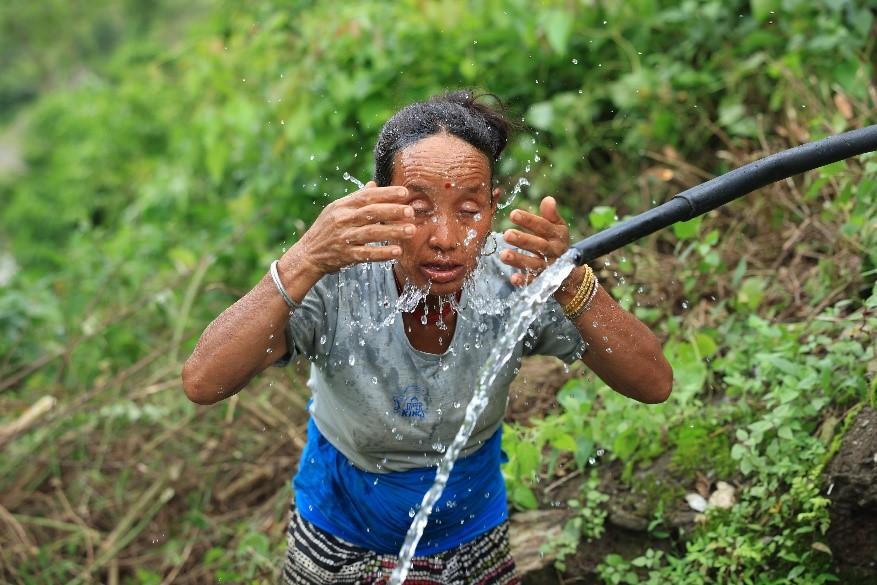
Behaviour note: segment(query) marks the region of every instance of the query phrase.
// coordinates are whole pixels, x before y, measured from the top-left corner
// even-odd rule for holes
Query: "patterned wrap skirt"
[[[396,555],[378,553],[357,546],[327,533],[301,517],[293,505],[288,530],[288,548],[282,572],[283,583],[287,585],[386,585],[397,561]],[[508,536],[508,521],[457,548],[430,556],[415,557],[405,583],[427,585],[519,585],[520,581],[510,551]]]

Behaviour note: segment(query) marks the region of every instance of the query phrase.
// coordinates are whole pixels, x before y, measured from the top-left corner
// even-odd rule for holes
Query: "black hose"
[[[872,125],[783,151],[745,165],[678,194],[669,201],[656,207],[588,237],[572,246],[576,251],[576,264],[581,265],[679,221],[689,220],[745,195],[770,183],[857,155],[877,150],[877,125]]]

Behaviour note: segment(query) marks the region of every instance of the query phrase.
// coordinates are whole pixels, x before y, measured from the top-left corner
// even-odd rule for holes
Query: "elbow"
[[[662,403],[668,400],[672,391],[673,381],[673,371],[669,363],[666,363],[662,373],[658,378],[660,381],[656,384],[652,393],[652,399],[647,402],[654,404]]]
[[[222,399],[222,391],[208,388],[209,384],[205,383],[202,376],[188,360],[185,364],[182,370],[181,376],[183,388],[186,396],[189,400],[197,404],[206,405],[214,404]]]
[[[667,362],[659,374],[654,378],[654,382],[650,384],[648,388],[639,393],[639,401],[648,404],[659,404],[668,400],[672,392],[673,380],[673,369]]]

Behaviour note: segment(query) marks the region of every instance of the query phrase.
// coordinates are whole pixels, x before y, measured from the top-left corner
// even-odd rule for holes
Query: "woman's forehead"
[[[489,184],[490,174],[490,164],[485,155],[467,142],[447,134],[438,134],[420,140],[401,150],[396,156],[393,175],[393,183],[423,182],[433,184],[449,182],[456,187],[481,187]]]

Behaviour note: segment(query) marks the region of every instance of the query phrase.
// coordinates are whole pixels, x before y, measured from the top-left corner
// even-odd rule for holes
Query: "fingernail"
[[[404,210],[403,215],[406,217],[413,217],[414,215],[414,210],[410,207],[406,207]]]
[[[409,226],[405,226],[404,231],[405,234],[410,235],[414,234],[414,226],[408,225]]]

